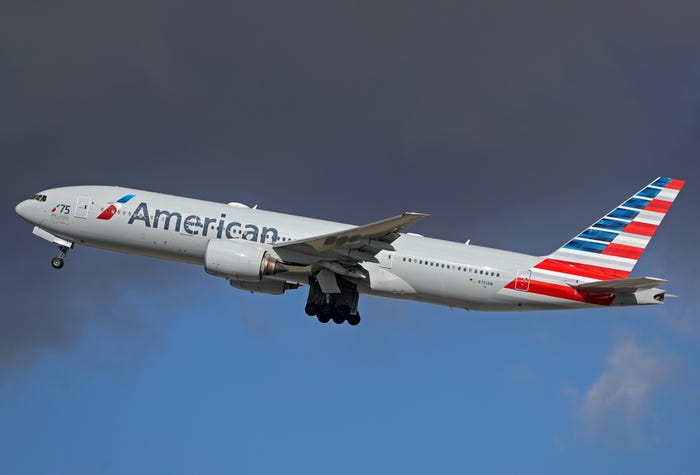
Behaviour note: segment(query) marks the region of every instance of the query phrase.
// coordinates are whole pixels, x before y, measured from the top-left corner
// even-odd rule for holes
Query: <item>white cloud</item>
[[[627,445],[636,445],[646,442],[648,438],[645,430],[654,419],[652,410],[654,402],[662,388],[673,380],[678,370],[678,361],[676,357],[662,354],[651,348],[638,345],[634,340],[626,340],[616,344],[612,350],[603,371],[587,391],[578,408],[578,415],[581,419],[587,436],[606,442]]]

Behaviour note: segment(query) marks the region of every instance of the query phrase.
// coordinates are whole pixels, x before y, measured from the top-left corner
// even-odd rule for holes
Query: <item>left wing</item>
[[[283,243],[276,244],[272,247],[279,252],[289,251],[315,257],[319,260],[335,260],[348,259],[356,261],[371,260],[380,250],[393,250],[391,243],[399,237],[399,232],[414,223],[428,216],[427,214],[411,212],[405,212],[400,215],[366,225],[353,227],[336,232]]]

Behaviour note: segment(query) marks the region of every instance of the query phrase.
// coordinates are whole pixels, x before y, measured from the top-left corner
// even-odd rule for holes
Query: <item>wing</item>
[[[352,260],[357,261],[372,260],[375,254],[382,250],[393,250],[391,243],[399,237],[401,231],[412,224],[428,216],[427,214],[409,212],[405,212],[400,215],[362,226],[358,226],[335,232],[284,243],[278,243],[272,247],[279,253],[292,252],[314,257],[318,260]]]

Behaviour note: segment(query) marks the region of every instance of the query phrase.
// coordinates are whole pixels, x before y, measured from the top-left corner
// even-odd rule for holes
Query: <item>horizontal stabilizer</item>
[[[637,278],[633,278],[598,281],[575,285],[570,285],[578,291],[587,292],[602,292],[619,294],[620,293],[633,293],[639,290],[645,289],[654,288],[667,283],[668,281],[663,279],[648,277],[641,277]]]

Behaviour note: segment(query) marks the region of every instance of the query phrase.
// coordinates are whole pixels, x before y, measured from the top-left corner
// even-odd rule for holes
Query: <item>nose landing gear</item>
[[[54,269],[61,269],[64,265],[64,259],[63,259],[66,255],[69,249],[68,247],[64,246],[59,246],[59,251],[58,256],[55,257],[51,260],[51,264]]]

